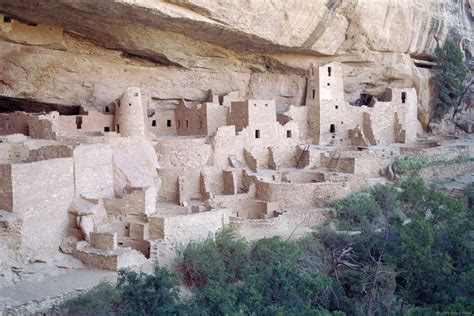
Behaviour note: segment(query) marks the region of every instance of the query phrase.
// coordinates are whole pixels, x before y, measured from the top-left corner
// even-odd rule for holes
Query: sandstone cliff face
[[[36,30],[26,28],[26,35],[14,35],[3,26],[0,35],[0,95],[61,104],[81,104],[102,108],[120,95],[127,86],[140,86],[149,100],[149,107],[172,106],[181,98],[197,102],[204,100],[209,87],[221,95],[237,89],[242,97],[263,98],[275,98],[280,107],[290,104],[303,105],[305,93],[304,72],[312,62],[339,61],[344,62],[346,98],[353,101],[363,88],[374,93],[380,93],[388,86],[413,86],[417,88],[420,102],[419,117],[426,125],[430,99],[429,70],[418,66],[427,60],[431,60],[435,47],[449,36],[461,42],[469,56],[473,56],[473,0],[329,0],[313,1],[237,0],[233,1],[209,0],[100,0],[67,1],[63,0],[1,0],[0,11],[23,22],[35,23],[44,28],[39,36]],[[57,27],[62,27],[65,32],[58,38]]]

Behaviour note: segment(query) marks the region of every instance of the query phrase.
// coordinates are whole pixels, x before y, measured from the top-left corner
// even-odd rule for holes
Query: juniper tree
[[[435,70],[434,82],[436,91],[437,93],[435,115],[439,118],[447,112],[451,108],[456,107],[463,93],[463,84],[468,72],[463,60],[463,54],[460,48],[451,41],[446,41],[443,47],[436,49],[437,63]]]

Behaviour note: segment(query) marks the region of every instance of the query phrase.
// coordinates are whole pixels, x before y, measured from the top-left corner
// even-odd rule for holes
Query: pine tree
[[[437,95],[435,115],[439,118],[447,112],[451,108],[456,107],[463,92],[463,84],[468,72],[463,60],[463,54],[460,48],[451,41],[446,41],[445,45],[441,48],[438,47],[435,52],[438,60],[435,70],[434,82]]]

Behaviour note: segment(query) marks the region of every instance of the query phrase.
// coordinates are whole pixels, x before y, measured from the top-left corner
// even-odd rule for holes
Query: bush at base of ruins
[[[101,283],[92,289],[74,298],[69,299],[62,303],[61,308],[63,312],[69,315],[108,315],[116,310],[122,300],[120,289],[109,283]]]
[[[118,314],[135,315],[342,315],[431,315],[439,313],[462,315],[474,310],[474,209],[465,207],[461,202],[430,187],[420,177],[411,177],[397,186],[380,185],[337,202],[335,208],[342,216],[333,218],[336,227],[356,223],[359,231],[355,234],[342,233],[326,228],[309,237],[295,241],[278,238],[262,239],[250,245],[227,230],[203,241],[191,243],[183,249],[176,266],[177,272],[156,267],[154,274],[150,275],[128,271],[121,271],[117,287],[102,285],[92,291],[66,303],[71,312],[86,314],[101,314],[116,310]],[[191,286],[192,295],[186,298],[180,297],[175,275]],[[472,184],[466,194],[472,194]]]

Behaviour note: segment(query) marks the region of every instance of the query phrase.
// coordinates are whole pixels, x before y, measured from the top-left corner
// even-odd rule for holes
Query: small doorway
[[[335,125],[336,124],[330,124],[330,133],[335,133],[336,132]]]
[[[78,129],[82,129],[82,116],[76,116],[76,128]]]
[[[402,92],[401,95],[401,100],[404,105],[406,102],[406,97],[407,99],[406,92]]]

